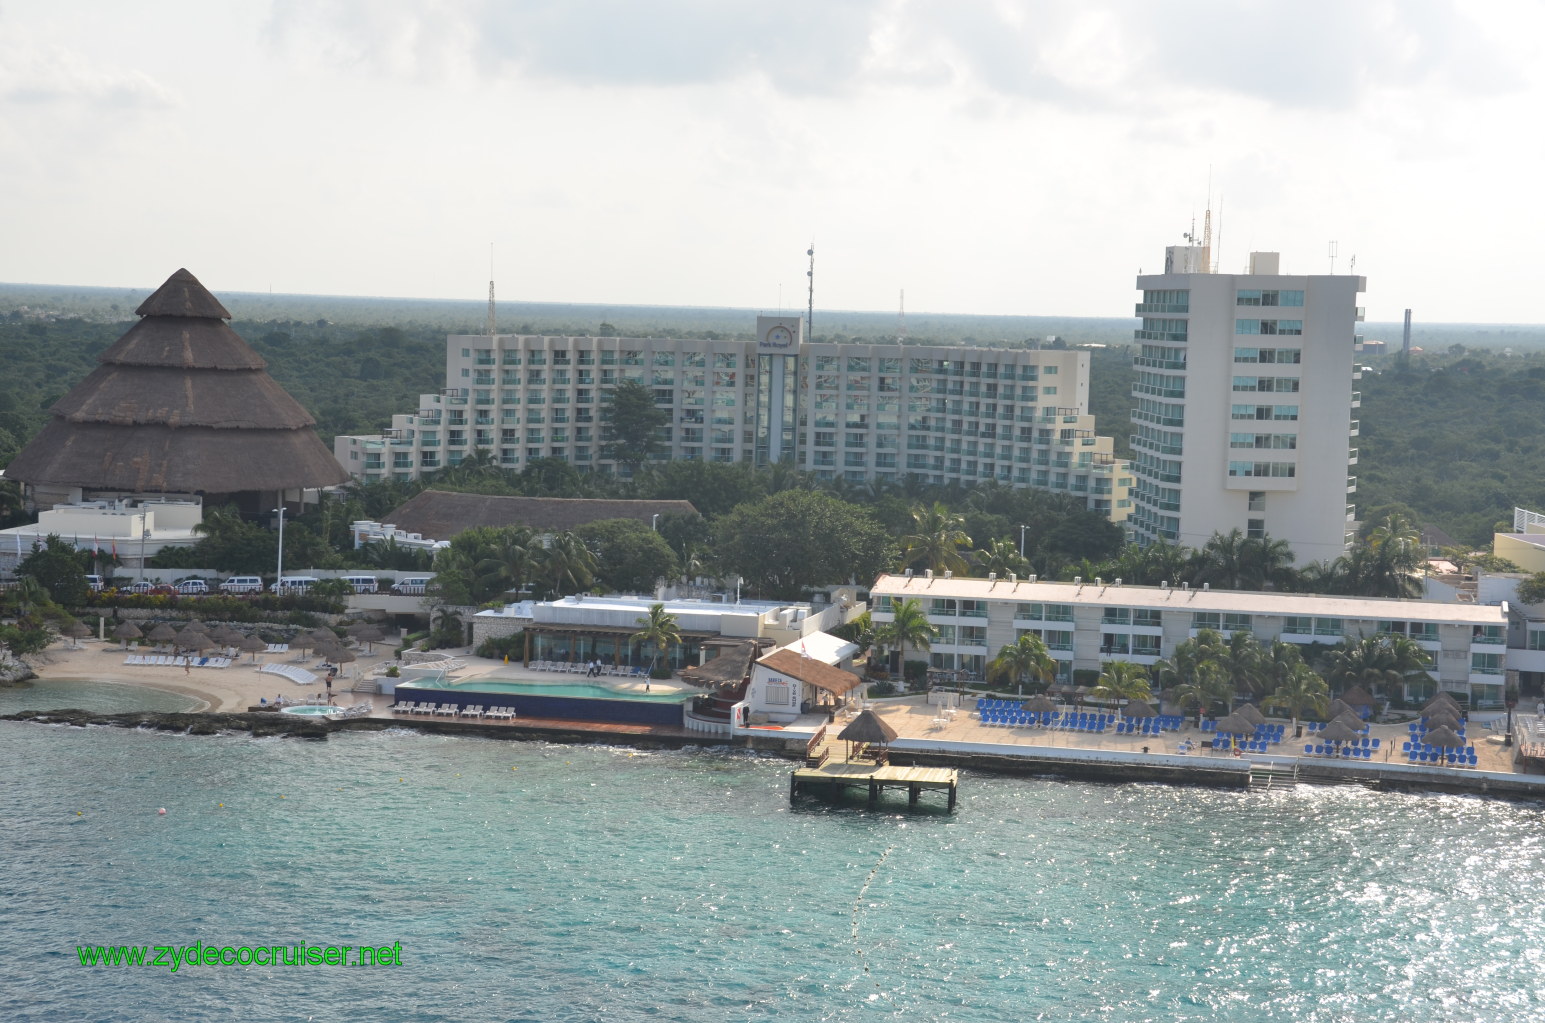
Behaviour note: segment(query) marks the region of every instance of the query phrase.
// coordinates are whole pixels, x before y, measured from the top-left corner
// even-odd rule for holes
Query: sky
[[[1138,272],[1152,272],[1211,207],[1219,270],[1242,272],[1251,250],[1281,251],[1286,272],[1364,274],[1367,319],[1442,322],[1535,323],[1544,140],[1545,64],[1535,58],[1545,19],[1540,0],[1077,0],[417,0],[71,0],[0,0],[0,282],[152,287],[184,265],[214,291],[482,299],[491,270],[501,299],[796,309],[805,306],[807,248],[814,241],[817,308],[909,312],[1130,317]]]

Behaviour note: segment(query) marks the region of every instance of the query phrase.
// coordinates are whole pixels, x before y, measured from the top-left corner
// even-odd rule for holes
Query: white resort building
[[[785,459],[823,479],[898,480],[910,475],[932,484],[989,480],[1073,495],[1118,523],[1128,516],[1131,479],[1125,462],[1113,458],[1112,438],[1098,436],[1088,408],[1089,354],[1082,351],[807,343],[801,317],[757,318],[755,340],[590,337],[453,335],[447,339],[446,388],[422,397],[417,411],[395,416],[383,435],[338,436],[334,456],[354,478],[409,480],[486,449],[504,469],[521,470],[534,459],[555,458],[602,472],[627,471],[603,455],[605,411],[612,387],[629,380],[651,388],[658,407],[669,414],[657,460],[775,463]]]
[[[1365,278],[1347,275],[1284,275],[1277,252],[1252,252],[1248,274],[1210,273],[1210,250],[1202,245],[1167,248],[1164,274],[1138,276],[1140,325],[1135,334],[1132,434],[1133,512],[1127,524],[1141,544],[1161,539],[1199,549],[1216,532],[1287,540],[1300,563],[1343,555],[1354,510],[1349,499],[1356,487],[1348,466],[1356,464],[1357,406],[1359,293],[1365,290]]]
[[[1075,671],[1098,672],[1107,661],[1127,661],[1149,666],[1204,628],[1223,632],[1249,631],[1264,645],[1280,640],[1302,645],[1327,644],[1384,633],[1408,636],[1430,653],[1438,686],[1472,708],[1500,707],[1508,665],[1508,604],[1482,605],[1409,600],[1123,585],[1119,581],[1061,582],[933,577],[925,575],[882,575],[871,588],[872,618],[876,624],[891,621],[895,602],[916,598],[939,633],[928,654],[932,667],[981,675],[988,661],[1024,633],[1042,637],[1058,667],[1058,681],[1073,682]]]

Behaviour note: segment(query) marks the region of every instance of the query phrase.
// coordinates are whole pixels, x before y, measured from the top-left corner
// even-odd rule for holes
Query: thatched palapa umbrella
[[[370,625],[354,635],[356,641],[365,645],[367,653],[371,652],[374,643],[382,641],[385,637],[383,630],[377,625]]]
[[[1253,736],[1256,729],[1256,723],[1236,712],[1218,720],[1215,731],[1220,734],[1230,734],[1248,736]]]
[[[1256,726],[1265,724],[1267,719],[1255,705],[1250,703],[1243,703],[1234,710],[1234,714],[1244,718]]]
[[[1448,728],[1457,731],[1460,725],[1459,717],[1445,712],[1435,712],[1427,717],[1427,726],[1429,730],[1439,728]]]
[[[1139,700],[1129,700],[1122,710],[1123,716],[1129,718],[1150,718],[1158,716],[1157,710],[1149,703]]]
[[[1435,713],[1446,711],[1457,717],[1462,716],[1463,710],[1451,695],[1446,692],[1441,692],[1426,704],[1422,711],[1423,715],[1430,716]]]
[[[1345,712],[1332,719],[1331,724],[1339,723],[1344,725],[1355,733],[1362,733],[1368,726],[1364,721],[1354,713]]]
[[[131,621],[122,621],[113,629],[112,636],[123,641],[123,649],[126,650],[129,639],[137,639],[143,636],[142,630]]]
[[[1032,713],[1055,713],[1057,709],[1057,704],[1044,694],[1037,694],[1026,701],[1022,706],[1025,711]]]
[[[72,640],[71,647],[79,648],[79,639],[91,634],[91,628],[78,620],[72,622],[64,627],[61,631]]]
[[[173,643],[177,637],[177,631],[168,623],[161,623],[153,628],[147,637],[157,644]]]
[[[1465,747],[1465,740],[1458,735],[1453,729],[1445,728],[1438,728],[1427,731],[1424,741],[1427,745],[1447,749],[1461,749]]]
[[[1353,741],[1360,738],[1359,731],[1348,724],[1341,717],[1332,721],[1319,733],[1321,738],[1326,741],[1337,742]]]
[[[237,645],[242,652],[248,652],[252,654],[252,661],[255,663],[257,653],[265,651],[268,645],[255,635],[248,635],[243,637]]]
[[[839,733],[838,739],[848,743],[848,759],[852,758],[855,746],[871,745],[879,747],[877,760],[883,760],[886,746],[897,737],[897,732],[873,711],[865,709]]]
[[[1341,694],[1340,698],[1343,702],[1356,709],[1376,707],[1377,703],[1373,697],[1361,686],[1353,686]]]
[[[1331,720],[1345,713],[1350,713],[1356,716],[1360,716],[1354,708],[1337,697],[1331,701],[1326,710],[1327,720]]]

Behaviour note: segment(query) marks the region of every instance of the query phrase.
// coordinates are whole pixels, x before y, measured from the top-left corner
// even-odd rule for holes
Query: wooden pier
[[[883,789],[906,787],[909,806],[916,806],[923,790],[945,790],[948,795],[947,809],[952,812],[956,807],[958,792],[958,771],[950,768],[892,766],[884,764],[848,762],[830,759],[818,767],[803,767],[792,771],[790,779],[790,800],[809,787],[867,788],[869,805],[875,806]]]

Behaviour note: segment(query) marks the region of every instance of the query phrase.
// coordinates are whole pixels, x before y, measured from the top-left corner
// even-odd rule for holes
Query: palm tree
[[[496,546],[487,557],[477,562],[474,567],[480,591],[493,594],[518,593],[522,585],[530,580],[538,567],[537,549],[533,543],[534,537],[531,531],[520,527],[508,527],[501,536]]]
[[[1281,590],[1291,589],[1296,576],[1292,568],[1294,554],[1291,546],[1286,540],[1263,537],[1246,540],[1247,556],[1247,588],[1258,589],[1274,588]]]
[[[971,545],[971,538],[963,531],[964,517],[952,512],[942,503],[936,502],[931,506],[916,506],[911,513],[913,533],[902,537],[902,567],[921,567],[937,573],[948,571],[964,573],[969,565],[959,549]]]
[[[1243,532],[1237,528],[1226,534],[1215,532],[1195,557],[1196,575],[1194,581],[1198,583],[1211,583],[1221,588],[1236,590],[1243,588],[1243,582],[1250,572],[1249,563],[1250,552]]]
[[[1153,697],[1147,672],[1140,664],[1124,661],[1106,662],[1096,685],[1090,692],[1093,697],[1124,702],[1135,700],[1147,701]]]
[[[636,623],[641,629],[630,637],[634,642],[651,644],[652,656],[650,664],[650,677],[653,677],[661,652],[668,653],[670,646],[681,642],[681,635],[676,616],[666,611],[663,603],[656,602],[650,605],[647,614],[636,619]]]
[[[1020,554],[1014,542],[1007,538],[990,541],[988,547],[974,552],[972,556],[976,566],[975,574],[981,575],[994,574],[999,578],[1005,579],[1011,574],[1022,577],[1030,575],[1030,568],[1028,560]]]
[[[1173,689],[1176,699],[1184,705],[1197,707],[1199,720],[1213,705],[1222,703],[1231,711],[1236,693],[1234,683],[1225,665],[1230,648],[1219,632],[1202,628],[1195,637],[1178,644],[1171,658],[1156,662],[1150,672],[1164,687]]]
[[[1260,693],[1263,683],[1261,672],[1262,650],[1254,635],[1246,631],[1236,631],[1230,634],[1219,656],[1219,661],[1237,692]]]
[[[989,682],[1010,681],[1015,683],[1022,693],[1025,681],[1048,683],[1055,678],[1056,664],[1044,642],[1037,634],[1027,632],[1021,635],[1015,643],[1003,646],[988,667],[987,675]]]
[[[1228,713],[1232,711],[1235,689],[1223,668],[1215,661],[1208,660],[1197,664],[1189,679],[1175,688],[1175,698],[1184,706],[1195,707],[1198,713],[1198,725],[1212,707],[1222,704]]]
[[[1372,693],[1381,693],[1391,686],[1399,685],[1406,681],[1407,673],[1419,669],[1423,664],[1414,661],[1409,649],[1402,645],[1401,652],[1402,660],[1398,660],[1386,634],[1348,642],[1342,647],[1331,652],[1327,681],[1336,688],[1343,691],[1354,686],[1360,686]],[[1411,644],[1419,652],[1421,647]]]
[[[876,641],[888,649],[894,648],[898,653],[904,672],[905,654],[908,647],[925,652],[931,648],[931,641],[938,636],[938,629],[929,622],[920,600],[911,598],[893,604],[891,621],[883,624],[876,631]]]
[[[1295,738],[1302,735],[1300,720],[1303,711],[1310,710],[1321,715],[1325,714],[1329,700],[1329,687],[1321,677],[1300,660],[1295,664],[1289,663],[1291,659],[1284,659],[1279,675],[1279,680],[1270,698],[1270,704],[1287,711],[1291,716],[1295,731]],[[1292,644],[1279,642],[1273,646],[1285,646],[1291,648],[1295,656],[1297,652]]]
[[[561,596],[565,587],[572,587],[572,593],[587,590],[592,583],[597,565],[595,554],[573,532],[565,532],[552,537],[548,545],[535,554],[539,574],[548,585],[550,595]]]

